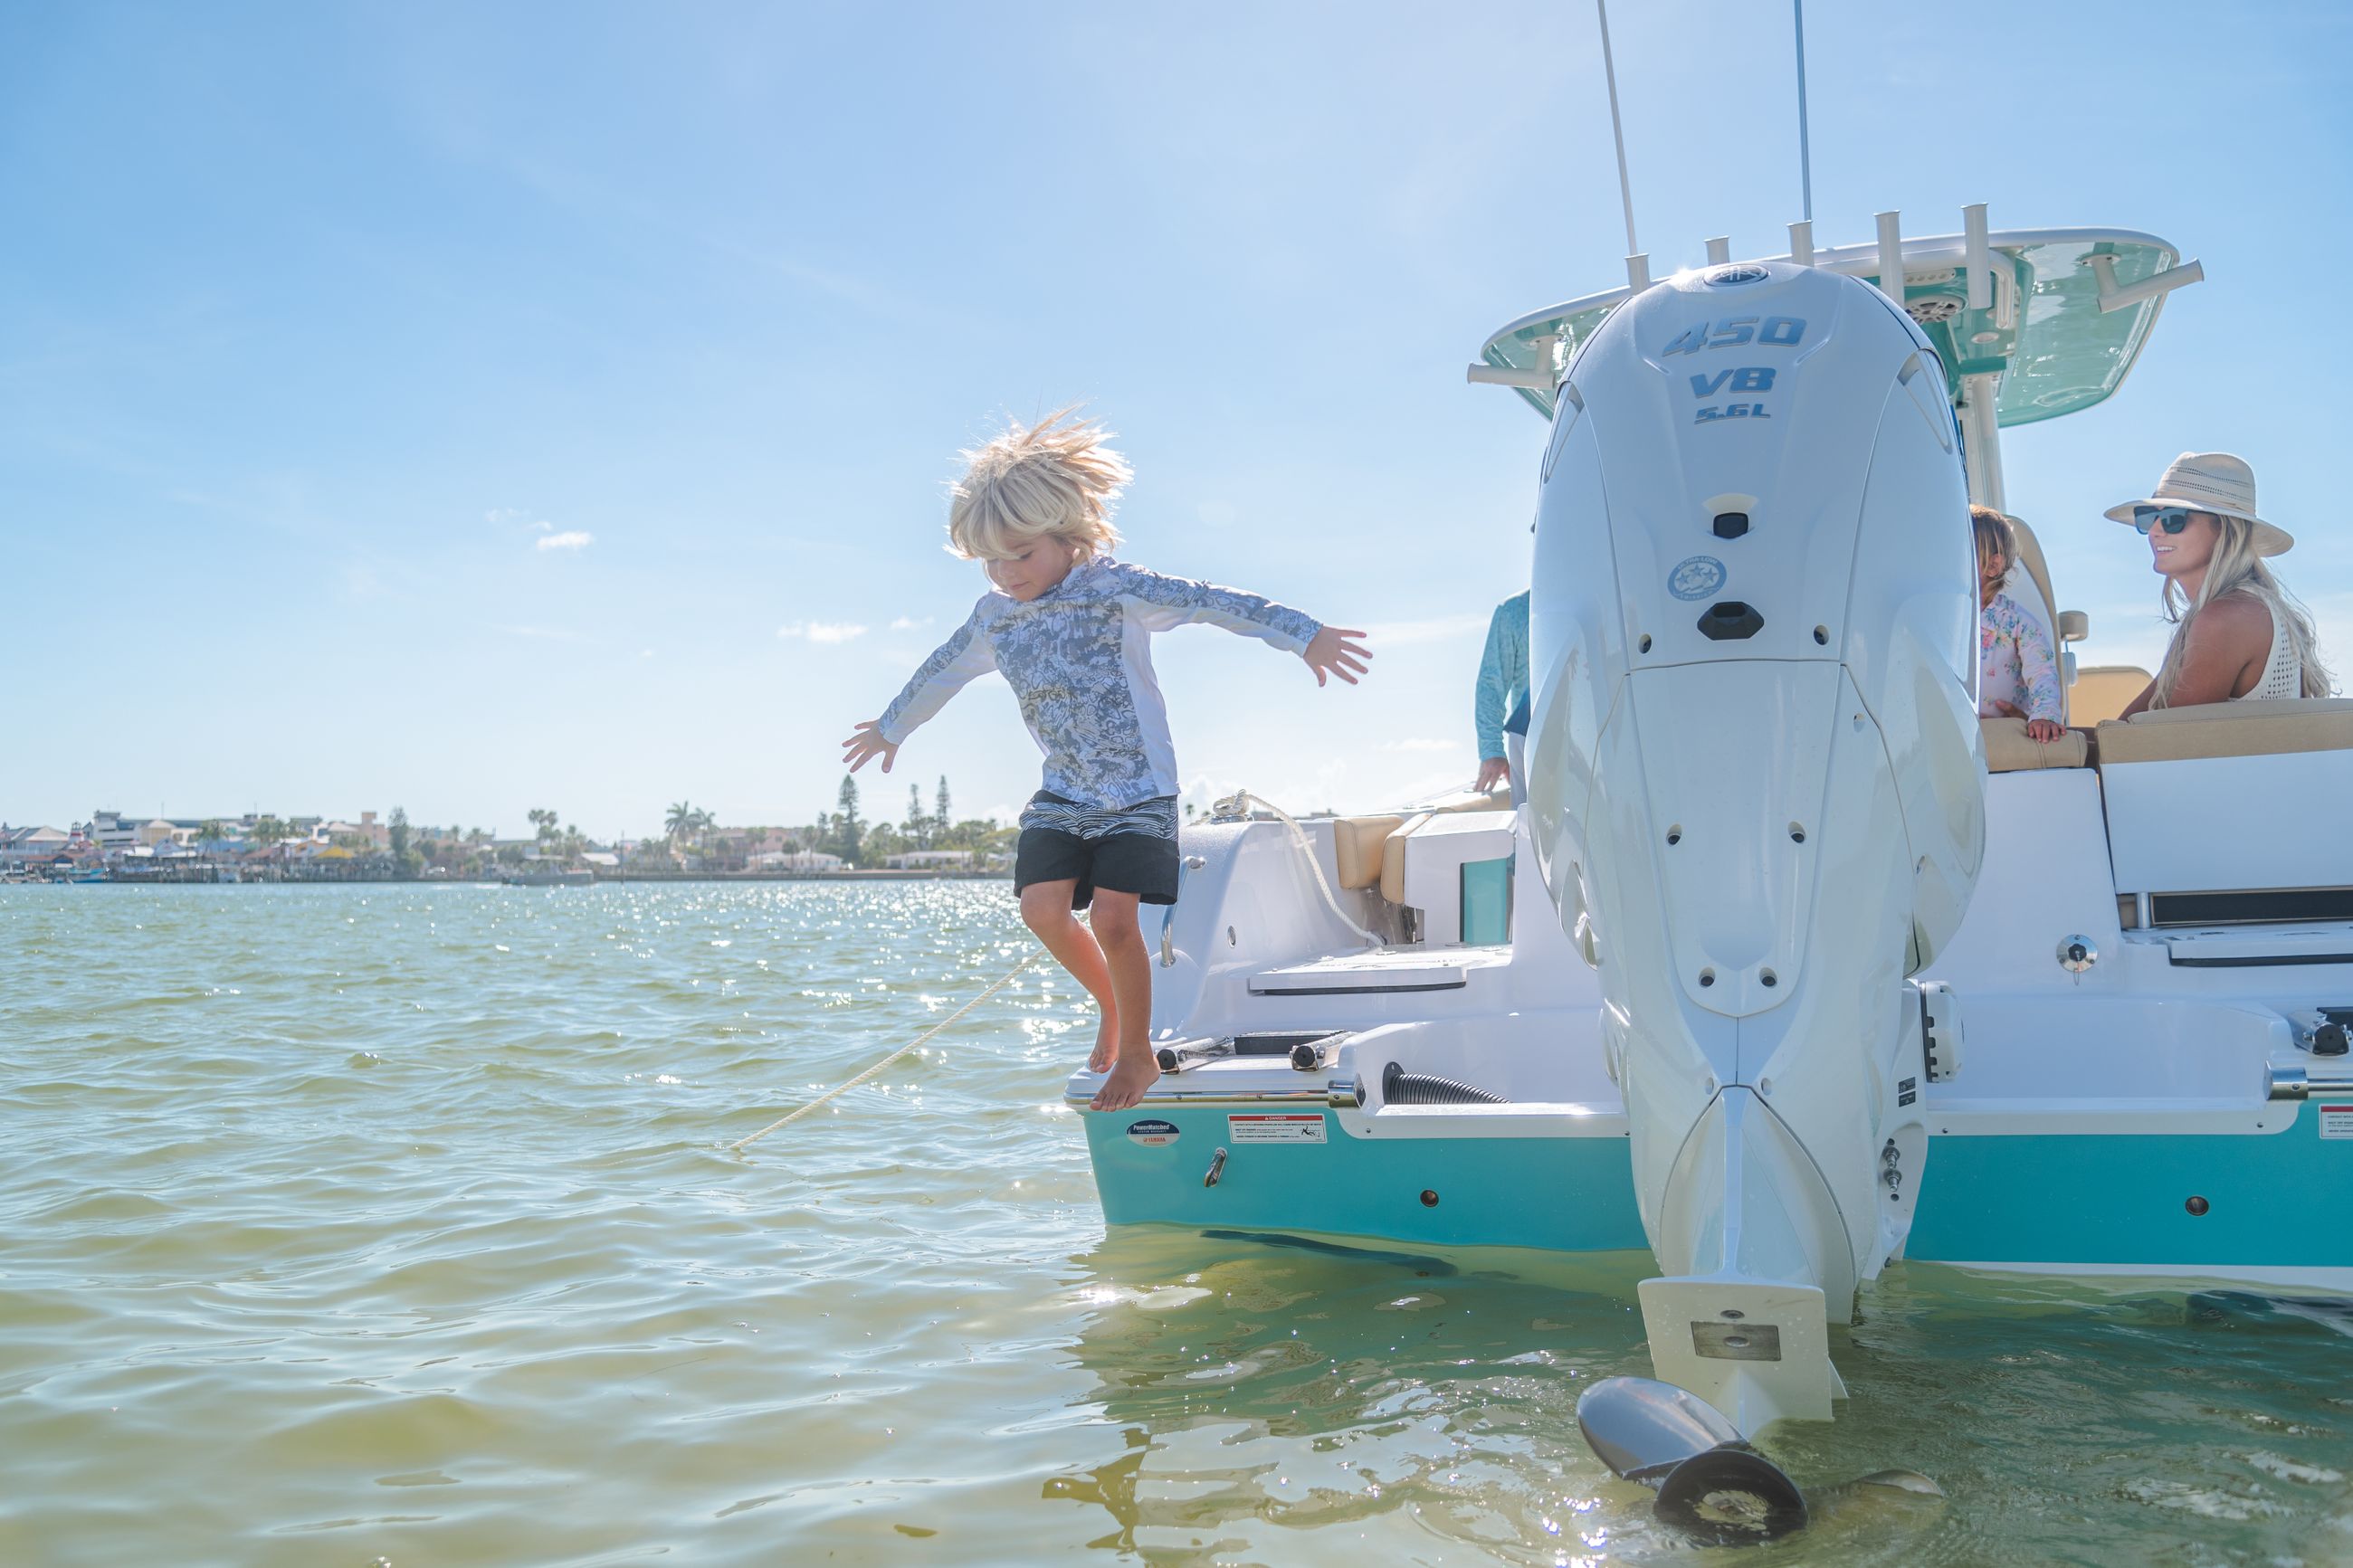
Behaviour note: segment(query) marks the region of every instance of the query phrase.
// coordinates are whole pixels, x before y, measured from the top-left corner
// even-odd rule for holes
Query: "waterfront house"
[[[972,867],[974,860],[973,851],[966,849],[914,849],[886,856],[885,863],[888,868],[904,869],[966,869]]]
[[[46,867],[69,851],[73,835],[50,826],[15,827],[0,826],[0,867],[21,868],[31,866]]]

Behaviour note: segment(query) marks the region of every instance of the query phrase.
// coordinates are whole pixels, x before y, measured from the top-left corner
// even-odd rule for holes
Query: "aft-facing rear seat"
[[[2343,829],[2344,801],[2353,794],[2353,700],[2303,699],[2272,701],[2241,701],[2157,710],[2097,726],[2099,766],[2117,894],[2147,901],[2138,912],[2146,923],[2168,924],[2168,905],[2183,919],[2261,922],[2308,917],[2320,892],[2330,906],[2353,894],[2353,834]],[[2184,900],[2181,894],[2229,895]]]
[[[2274,700],[2242,700],[2145,711],[2127,721],[2108,721],[2097,727],[2102,764],[2282,754],[2353,748],[2353,699],[2293,699]]]

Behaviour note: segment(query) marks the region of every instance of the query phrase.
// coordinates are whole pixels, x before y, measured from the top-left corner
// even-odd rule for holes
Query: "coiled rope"
[[[841,1084],[729,1146],[730,1152],[738,1152],[813,1110],[877,1074],[911,1051],[916,1049],[1013,981],[1023,970],[1046,952],[1041,946],[1029,951],[1013,967],[946,1017]]]

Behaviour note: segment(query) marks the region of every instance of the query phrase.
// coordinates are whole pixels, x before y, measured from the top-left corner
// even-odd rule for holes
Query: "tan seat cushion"
[[[1374,887],[1381,880],[1383,870],[1383,847],[1388,838],[1406,819],[1400,815],[1336,817],[1334,822],[1335,858],[1340,887],[1352,890]]]
[[[1436,814],[1512,810],[1513,806],[1510,791],[1505,788],[1484,792],[1463,790],[1420,803],[1417,810]]]
[[[1389,836],[1385,843],[1379,884],[1383,898],[1394,904],[1402,904],[1404,900],[1404,855],[1403,839],[1435,814],[1424,812],[1407,819]]]
[[[2071,722],[2086,726],[2118,718],[2124,709],[2144,690],[2153,678],[2151,672],[2134,666],[2096,666],[2081,668],[2067,695],[2067,706]]]
[[[2149,762],[2286,753],[2353,749],[2353,699],[2296,699],[2273,701],[2239,701],[2152,710],[2126,721],[2105,721],[2096,728],[2101,765]]]
[[[2088,738],[2074,729],[2064,731],[2057,741],[2040,743],[2028,737],[2025,720],[2006,717],[1980,719],[1989,773],[2054,768],[2073,768],[2085,766],[2088,755]]]

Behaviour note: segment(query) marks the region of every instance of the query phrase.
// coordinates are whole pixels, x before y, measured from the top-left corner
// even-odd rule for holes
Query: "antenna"
[[[1627,234],[1626,263],[1630,289],[1639,292],[1649,286],[1648,259],[1638,247],[1628,172],[1606,11],[1606,0],[1596,0],[1615,144]]]
[[[1801,173],[1801,195],[1804,219],[1810,226],[1812,218],[1810,182],[1810,163],[1803,32],[1802,0],[1792,0],[1795,17],[1797,79]]]

